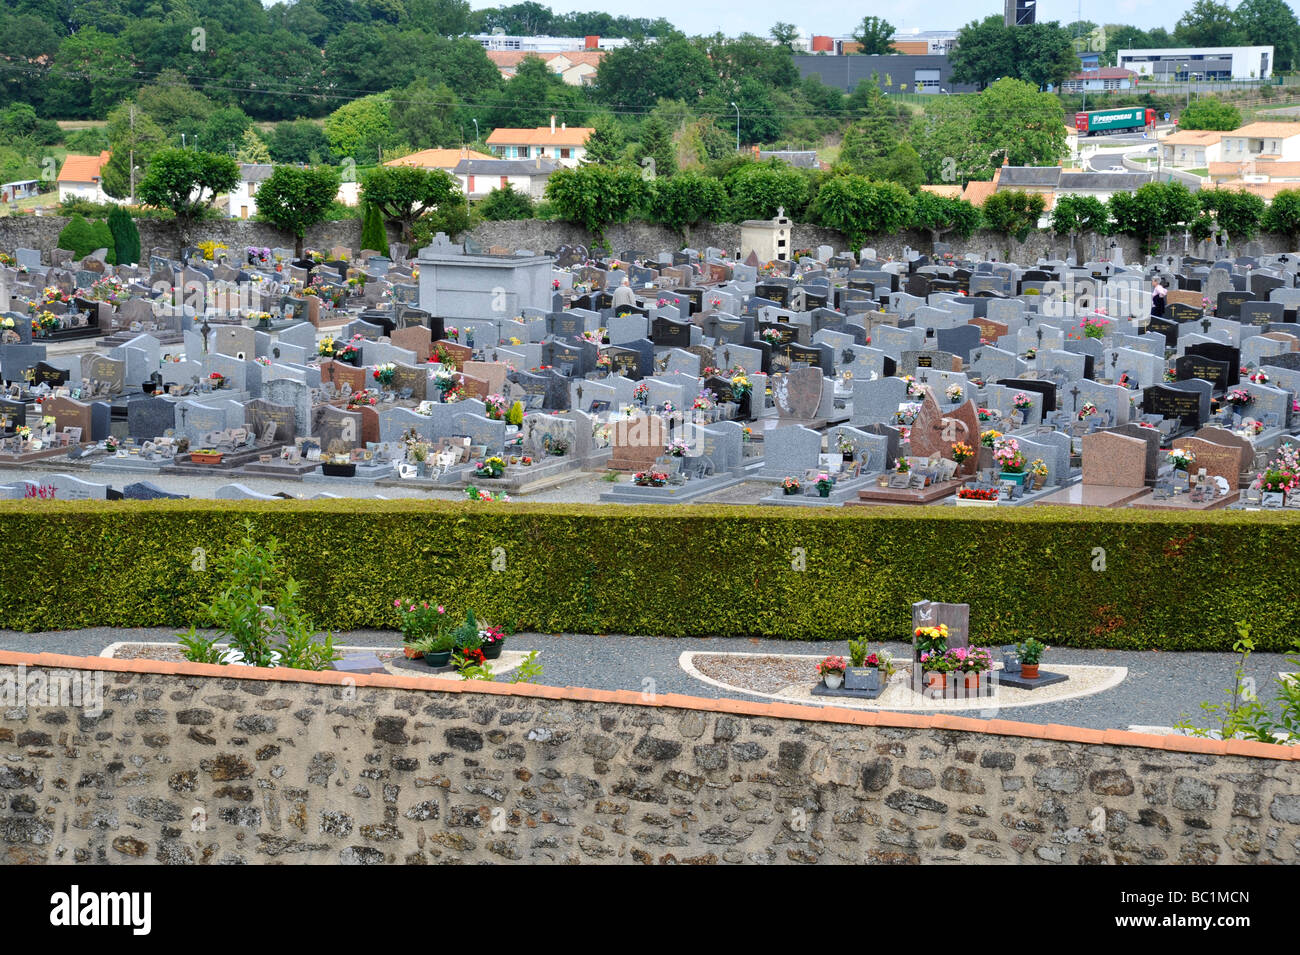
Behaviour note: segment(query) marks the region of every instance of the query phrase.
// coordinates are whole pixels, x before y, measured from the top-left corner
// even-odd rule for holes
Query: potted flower
[[[883,679],[887,679],[892,669],[892,660],[887,652],[882,650],[877,653],[870,653],[867,638],[849,639],[850,657],[850,665],[844,672],[844,687],[850,689],[874,691],[880,689]]]
[[[904,457],[897,457],[895,463],[895,471],[899,474],[905,474],[910,473],[911,467],[909,461]]]
[[[1176,472],[1188,472],[1191,466],[1195,462],[1196,458],[1195,453],[1188,450],[1178,448],[1174,448],[1168,453],[1167,458]]]
[[[689,449],[688,445],[683,440],[677,439],[668,444],[666,450],[668,455],[675,458],[685,457]]]
[[[1026,459],[1016,439],[1008,437],[1004,437],[995,442],[993,449],[993,456],[996,463],[1000,466],[1002,479],[1011,480],[1023,485],[1025,478],[1025,469]]]
[[[503,475],[506,468],[506,463],[500,456],[492,456],[477,464],[474,473],[475,476],[481,478],[499,478]]]
[[[835,483],[834,479],[828,473],[819,473],[816,479],[816,486],[819,496],[827,499]]]
[[[492,420],[502,420],[505,415],[507,407],[506,400],[501,394],[491,394],[486,397],[485,402],[486,416]]]
[[[376,364],[371,376],[383,386],[387,387],[391,385],[394,379],[396,371],[396,363],[388,362]]]
[[[1249,375],[1249,381],[1259,385],[1264,385],[1268,384],[1270,379],[1266,372],[1261,369]]]
[[[362,389],[349,395],[347,402],[347,408],[351,410],[362,407],[371,407],[377,404],[378,399],[376,395],[367,389]]]
[[[421,658],[426,651],[415,645],[423,639],[434,636],[446,626],[445,608],[441,605],[431,605],[426,601],[417,602],[412,600],[395,599],[393,606],[398,610],[400,617],[399,626],[404,638],[404,652],[407,658]]]
[[[221,464],[223,457],[223,453],[211,448],[195,449],[190,452],[190,462],[198,464]]]
[[[1026,414],[1032,407],[1032,400],[1028,394],[1022,391],[1016,393],[1013,397],[1013,406],[1015,410]]]
[[[506,633],[502,628],[494,626],[482,626],[479,631],[479,635],[481,642],[480,648],[486,660],[491,660],[499,658],[506,639]]]
[[[963,487],[958,490],[956,504],[960,507],[996,507],[999,495],[997,489],[991,488],[975,488]]]
[[[948,655],[953,658],[953,672],[962,674],[958,684],[968,690],[979,691],[981,682],[981,674],[992,669],[993,664],[992,655],[988,649],[977,647],[967,647],[948,650]]]
[[[666,485],[668,480],[668,476],[666,472],[650,471],[636,472],[633,477],[633,483],[638,486],[657,487],[662,487]]]
[[[953,669],[954,661],[945,650],[932,650],[920,653],[920,661],[927,689],[942,691],[947,690],[947,674]]]
[[[789,476],[783,479],[781,486],[785,495],[794,495],[800,493],[802,488],[800,481],[795,477]]]
[[[1238,408],[1245,407],[1254,399],[1250,392],[1240,388],[1227,391],[1222,400],[1223,403],[1234,408]]]
[[[836,444],[837,449],[845,463],[852,463],[857,449],[845,433],[841,432],[837,436]]]
[[[1105,337],[1108,327],[1111,323],[1108,319],[1095,316],[1091,316],[1083,319],[1078,327],[1086,338],[1097,339],[1101,339]]]
[[[475,619],[473,612],[469,610],[465,621],[450,632],[454,652],[479,651],[483,642],[480,634],[480,629]]]
[[[1020,669],[1021,675],[1027,679],[1037,679],[1039,675],[1039,665],[1042,655],[1048,648],[1046,644],[1035,638],[1031,637],[1018,645],[1017,650],[1021,664]]]
[[[1002,432],[995,430],[981,431],[980,440],[982,446],[990,449],[994,448],[996,443],[1002,436]]]
[[[840,656],[829,656],[816,665],[816,670],[827,689],[838,689],[842,684],[847,664],[844,658]]]
[[[226,386],[226,377],[218,372],[212,372],[208,377],[209,384],[213,390],[219,390]]]
[[[967,461],[974,457],[975,452],[969,445],[963,442],[956,442],[951,447],[951,452],[953,459],[958,465],[962,465]]]
[[[1036,458],[1028,466],[1025,484],[1026,490],[1032,490],[1036,487],[1042,487],[1049,472],[1049,468],[1041,458]]]
[[[952,404],[958,404],[961,400],[963,396],[963,390],[959,384],[954,383],[948,386],[945,391],[946,396]]]

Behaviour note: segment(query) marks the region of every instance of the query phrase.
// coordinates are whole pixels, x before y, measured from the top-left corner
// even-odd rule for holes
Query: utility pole
[[[736,118],[737,122],[736,129],[736,152],[740,153],[740,111],[738,106],[734,101],[729,104],[736,110]]]
[[[135,205],[135,175],[134,152],[134,131],[135,107],[133,103],[129,106],[129,118],[131,134],[130,139],[129,161],[130,177],[130,204]]]

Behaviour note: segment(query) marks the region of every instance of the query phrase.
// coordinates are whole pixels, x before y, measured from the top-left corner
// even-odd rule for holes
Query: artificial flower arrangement
[[[795,477],[789,476],[783,479],[781,486],[784,493],[788,495],[792,495],[798,493],[802,488],[801,482]]]
[[[770,328],[759,331],[759,339],[764,342],[774,345],[780,344],[782,340],[782,334],[779,330]]]
[[[1036,458],[1030,464],[1028,468],[1029,473],[1040,479],[1045,479],[1049,473],[1049,469],[1046,463],[1040,458]]]
[[[1265,429],[1263,422],[1256,419],[1245,419],[1237,430],[1237,433],[1242,434],[1247,437],[1258,437]]]
[[[897,457],[895,463],[895,471],[900,474],[905,474],[910,472],[911,468],[909,461],[904,457]]]
[[[366,389],[361,389],[348,396],[347,407],[351,409],[362,407],[374,407],[378,402],[378,398],[374,393]]]
[[[667,417],[673,415],[677,410],[674,404],[670,400],[665,400],[660,409],[663,416]]]
[[[251,247],[246,247],[246,256],[248,264],[253,265],[266,265],[270,264],[272,254],[270,249],[265,247]]]
[[[907,387],[906,394],[910,397],[923,397],[923,388],[917,380],[912,375],[905,375],[901,377]]]
[[[1090,417],[1095,416],[1100,413],[1096,404],[1091,402],[1084,402],[1077,415],[1078,421],[1083,421]]]
[[[948,386],[945,390],[946,397],[953,403],[959,402],[963,395],[963,390],[959,384],[954,383]]]
[[[359,363],[361,358],[361,344],[364,340],[364,336],[357,334],[341,348],[337,349],[334,355],[334,360],[355,365]]]
[[[635,472],[633,479],[633,483],[639,486],[661,487],[667,484],[668,477],[666,473],[653,471]]]
[[[1079,327],[1085,337],[1095,339],[1105,338],[1106,330],[1111,323],[1108,319],[1094,316],[1090,316],[1084,318]]]
[[[968,488],[964,487],[958,490],[958,498],[965,500],[972,500],[990,502],[996,502],[999,497],[999,490],[992,488]]]
[[[318,355],[321,357],[333,357],[335,353],[336,343],[333,337],[327,336],[318,344]]]
[[[752,390],[752,386],[746,374],[742,372],[733,376],[730,381],[732,394],[735,399],[740,400],[749,395]]]
[[[16,436],[22,441],[27,441],[31,439],[33,433],[31,427],[24,425],[18,425],[15,429]]]
[[[214,389],[219,389],[224,387],[226,380],[225,376],[218,372],[213,372],[208,376],[208,380]]]
[[[979,421],[985,421],[992,420],[995,416],[995,412],[987,407],[979,407],[977,410],[977,417]]]
[[[257,311],[251,312],[246,317],[253,322],[268,322],[272,320],[272,315],[270,312],[262,311]]]
[[[969,445],[964,442],[956,442],[951,447],[951,453],[953,458],[958,464],[962,464],[974,457],[975,452]]]
[[[993,456],[1003,472],[1013,474],[1023,472],[1025,465],[1025,457],[1016,439],[1008,437],[1004,437],[995,442],[993,449]]]
[[[1013,397],[1013,407],[1019,411],[1026,411],[1032,407],[1032,400],[1026,392],[1017,392]]]
[[[474,473],[476,477],[485,478],[500,478],[506,469],[506,463],[500,456],[491,456],[476,465]]]
[[[981,432],[980,440],[983,447],[993,448],[998,440],[1002,437],[1002,432],[995,430]]]
[[[392,362],[384,362],[376,365],[372,372],[372,377],[382,385],[387,386],[391,385],[394,379],[396,371],[396,365]]]
[[[490,420],[502,420],[507,410],[507,403],[505,397],[499,394],[490,394],[484,399],[486,415]]]
[[[37,333],[42,337],[48,337],[52,332],[60,327],[60,320],[54,313],[47,311],[42,311],[32,323],[33,332]]]
[[[0,317],[0,330],[11,330],[16,326],[13,318],[6,316]]]
[[[689,450],[689,446],[684,442],[679,439],[673,441],[667,445],[666,450],[667,454],[673,457],[682,457],[686,456]]]
[[[1253,397],[1249,391],[1240,388],[1227,391],[1222,399],[1223,403],[1236,407],[1243,407],[1252,401]]]
[[[716,400],[716,396],[712,391],[705,389],[699,393],[692,403],[692,410],[708,410],[712,408]]]
[[[1259,385],[1264,385],[1268,383],[1270,379],[1266,372],[1260,369],[1249,375],[1249,381]]]

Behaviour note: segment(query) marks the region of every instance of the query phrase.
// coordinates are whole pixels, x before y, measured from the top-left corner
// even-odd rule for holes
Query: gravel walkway
[[[1128,668],[1128,677],[1118,686],[1087,697],[1005,710],[1001,718],[1038,723],[1056,723],[1102,729],[1141,725],[1170,726],[1184,715],[1199,717],[1201,701],[1222,702],[1236,661],[1232,654],[1052,649],[1043,663],[1087,664]],[[682,651],[729,651],[764,654],[848,654],[844,642],[804,642],[739,638],[665,638],[576,634],[521,634],[511,638],[509,650],[538,650],[544,669],[540,682],[551,685],[683,694],[701,697],[759,698],[719,688],[690,677],[677,663]],[[0,630],[0,649],[96,655],[109,644],[120,641],[174,642],[176,629],[91,629],[28,634]],[[1256,681],[1262,700],[1270,700],[1277,672],[1293,669],[1282,655],[1258,653],[1251,658],[1249,673]],[[356,631],[337,634],[339,644],[396,648],[401,640],[395,632]],[[898,659],[910,651],[899,643],[885,646]]]

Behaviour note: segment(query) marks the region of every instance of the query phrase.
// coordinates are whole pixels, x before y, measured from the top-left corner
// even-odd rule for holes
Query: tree
[[[547,66],[539,55],[526,55],[517,65],[515,74],[501,88],[490,116],[490,125],[497,127],[524,128],[538,127],[547,124],[552,116],[571,125],[578,125],[584,117],[587,106],[580,90],[567,84]]]
[[[787,165],[773,161],[762,163],[747,161],[728,174],[724,180],[731,202],[731,217],[736,220],[755,219],[772,219],[782,207],[788,216],[800,216],[809,203],[809,179],[801,172]]]
[[[444,83],[431,88],[423,77],[419,77],[393,98],[390,114],[393,136],[396,141],[403,142],[418,150],[422,149],[454,146],[460,142],[459,124],[456,119],[459,102],[451,88]]]
[[[603,244],[604,229],[607,225],[625,220],[645,205],[647,186],[636,169],[624,166],[589,165],[573,169],[561,169],[551,175],[546,186],[546,196],[561,219],[580,225]]]
[[[793,50],[794,44],[798,39],[800,31],[798,27],[791,23],[780,21],[774,24],[769,32],[769,36],[777,44]]]
[[[1003,155],[1010,165],[1055,165],[1066,154],[1066,135],[1063,106],[1054,94],[1041,93],[1030,83],[1008,78],[994,82],[977,98],[972,120],[973,132],[986,158],[984,170],[989,178]]]
[[[1225,131],[1237,129],[1242,125],[1241,115],[1237,107],[1212,95],[1199,98],[1189,104],[1179,115],[1178,124],[1180,128],[1191,130],[1208,130]]]
[[[1056,235],[1068,235],[1073,249],[1076,237],[1084,233],[1106,234],[1110,225],[1110,212],[1105,203],[1092,196],[1063,195],[1058,197],[1052,212],[1051,226]],[[1082,256],[1076,251],[1076,261],[1083,261]]]
[[[141,256],[140,235],[133,219],[121,205],[114,205],[108,216],[107,223],[113,238],[117,264],[139,264]]]
[[[670,131],[662,119],[652,114],[642,123],[637,154],[638,161],[646,168],[650,169],[653,177],[671,177],[676,171],[676,150]],[[652,163],[644,162],[648,157]]]
[[[987,227],[997,233],[1023,242],[1030,232],[1036,228],[1045,206],[1045,200],[1042,194],[1011,190],[1003,192],[996,192],[985,200],[982,209],[982,214]]]
[[[197,139],[198,147],[207,151],[233,155],[244,147],[246,135],[252,130],[252,121],[239,107],[222,107],[212,111],[204,122]]]
[[[1007,27],[1001,16],[991,16],[982,21],[969,24],[959,32],[956,45],[950,55],[953,82],[975,83],[983,88],[1003,77],[1019,78],[1040,88],[1048,85],[1057,86],[1080,67],[1070,32],[1055,22]]]
[[[861,176],[850,174],[831,178],[820,187],[810,209],[821,224],[840,231],[854,248],[863,245],[870,236],[897,232],[912,218],[914,199],[899,184],[874,182]]]
[[[363,196],[366,201],[375,205],[387,219],[399,224],[403,243],[411,240],[415,223],[427,213],[437,211],[449,213],[466,208],[466,200],[455,179],[443,170],[428,170],[407,166],[380,166],[370,173],[363,183]]]
[[[1195,197],[1201,213],[1193,224],[1193,232],[1203,239],[1211,234],[1216,223],[1225,240],[1247,240],[1257,232],[1265,218],[1266,208],[1264,201],[1254,194],[1227,188],[1201,189]]]
[[[185,75],[173,68],[162,72],[153,83],[141,87],[136,97],[137,105],[151,116],[168,134],[176,146],[181,144],[180,137],[182,133],[187,137],[188,145],[194,145],[202,127],[214,108],[212,102],[208,97],[191,87]]]
[[[171,211],[174,215],[180,251],[187,245],[186,238],[194,222],[207,212],[218,195],[233,190],[239,182],[239,166],[232,158],[196,150],[172,148],[159,151],[152,158],[148,172],[137,188],[139,199],[145,204]]]
[[[533,218],[534,208],[532,200],[526,193],[518,192],[507,182],[504,186],[492,189],[477,205],[478,214],[486,221],[507,221]]]
[[[1144,254],[1153,254],[1158,246],[1158,240],[1177,226],[1190,226],[1198,216],[1198,201],[1183,184],[1176,182],[1161,183],[1153,182],[1142,186],[1132,193],[1123,192],[1114,194],[1108,202],[1113,233],[1129,235],[1137,239]]]
[[[295,255],[301,258],[306,230],[322,221],[336,199],[340,184],[339,170],[329,167],[300,168],[293,166],[277,166],[259,188],[257,194],[258,213],[257,218],[295,236]]]
[[[363,202],[363,222],[360,243],[360,248],[373,250],[386,257],[390,255],[387,235],[382,216],[377,206],[368,202]]]
[[[1288,240],[1288,248],[1295,248],[1297,241],[1300,241],[1300,189],[1288,189],[1277,192],[1265,215],[1262,225],[1264,230],[1285,235]]]
[[[595,85],[598,99],[609,106],[636,107],[663,99],[676,99],[694,103],[717,86],[718,80],[706,53],[680,33],[661,36],[656,42],[637,40],[627,46],[608,51],[601,59],[597,72]]]
[[[1243,31],[1239,28],[1230,7],[1212,0],[1197,0],[1191,7],[1176,23],[1173,36],[1178,45],[1193,47],[1224,47],[1240,45],[1243,38]]]
[[[131,162],[139,168],[135,180],[137,185],[148,171],[151,158],[166,145],[166,135],[148,114],[130,102],[124,102],[108,114],[106,128],[111,156],[103,171],[103,188],[108,195],[121,199],[129,198],[131,193]]]
[[[610,114],[601,114],[594,119],[592,127],[593,131],[588,137],[585,146],[584,164],[613,164],[620,161],[626,145],[626,138],[621,127]]]
[[[320,125],[307,120],[277,123],[268,140],[268,149],[273,161],[279,163],[303,163],[318,164],[332,158],[329,147],[329,141]]]
[[[333,155],[341,159],[350,158],[359,166],[379,161],[383,149],[394,143],[390,115],[390,97],[386,94],[376,94],[349,101],[329,115],[325,121],[325,132]]]
[[[910,224],[914,227],[928,231],[934,244],[939,243],[946,234],[953,233],[963,239],[968,239],[981,222],[981,211],[966,200],[942,196],[922,190],[915,195],[913,216]]]
[[[899,142],[888,155],[870,165],[868,172],[868,177],[881,181],[888,181],[900,184],[910,192],[915,192],[924,181],[924,173],[917,151],[907,142]]]
[[[1300,22],[1290,7],[1282,0],[1242,0],[1233,13],[1234,21],[1242,34],[1243,42],[1248,45],[1274,45],[1274,71],[1280,70],[1293,71],[1300,66]]]
[[[693,172],[685,172],[666,180],[660,179],[651,183],[649,191],[649,211],[652,219],[680,233],[684,241],[689,241],[689,228],[700,222],[721,221],[725,215],[728,199],[726,191],[717,179]]]
[[[95,220],[90,223],[92,244],[92,252],[101,249],[107,250],[105,261],[109,264],[117,264],[114,236],[104,220]]]
[[[860,46],[858,53],[868,55],[889,54],[894,52],[893,47],[895,28],[882,18],[869,15],[865,17],[851,35]]]
[[[873,82],[863,81],[849,98],[848,109],[862,117],[846,128],[840,152],[840,161],[856,173],[865,174],[872,164],[885,158],[897,145],[906,133],[910,122],[910,112],[904,107],[892,103]]]
[[[269,151],[265,143],[253,128],[249,128],[243,135],[240,146],[236,153],[237,162],[249,164],[266,164],[271,162]]]

